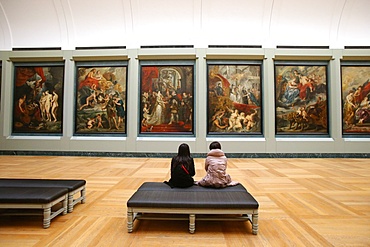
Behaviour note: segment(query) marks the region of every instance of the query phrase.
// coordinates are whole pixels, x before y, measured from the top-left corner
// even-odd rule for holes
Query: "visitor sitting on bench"
[[[194,185],[194,181],[193,177],[195,174],[195,170],[194,161],[190,154],[190,147],[184,143],[179,146],[177,156],[174,156],[171,161],[171,177],[169,181],[164,182],[172,188],[176,187],[183,188],[190,187]]]
[[[205,169],[207,172],[206,176],[201,179],[201,180],[197,182],[198,185],[206,187],[210,187],[221,188],[229,186],[233,186],[239,184],[238,182],[232,180],[229,174],[226,173],[227,163],[227,158],[224,153],[221,149],[221,144],[216,141],[211,143],[209,147],[210,151],[208,152],[207,157],[205,161]]]

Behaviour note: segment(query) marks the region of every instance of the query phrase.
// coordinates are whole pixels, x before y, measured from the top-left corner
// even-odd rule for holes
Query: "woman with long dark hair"
[[[194,182],[193,176],[195,175],[195,170],[194,161],[190,154],[190,148],[186,143],[182,143],[178,149],[178,154],[172,158],[171,163],[171,177],[169,181],[165,181],[164,183],[168,184],[171,188],[175,187],[184,188],[192,186]]]

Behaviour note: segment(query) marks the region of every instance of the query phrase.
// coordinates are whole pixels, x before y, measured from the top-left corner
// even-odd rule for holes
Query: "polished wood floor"
[[[250,222],[196,222],[196,234],[188,234],[188,221],[136,221],[133,233],[127,233],[126,222],[126,201],[144,181],[163,181],[169,178],[169,158],[133,158],[34,156],[0,156],[0,177],[23,178],[46,178],[85,179],[87,183],[87,204],[77,204],[73,212],[64,216],[58,216],[52,220],[50,228],[43,230],[41,216],[0,216],[0,246],[15,246],[19,247],[32,246],[95,246],[232,246],[370,246],[370,159],[317,159],[229,159],[228,171],[232,178],[241,182],[259,202],[259,235],[252,235]],[[196,160],[196,179],[200,179],[205,173],[203,169],[204,159]]]

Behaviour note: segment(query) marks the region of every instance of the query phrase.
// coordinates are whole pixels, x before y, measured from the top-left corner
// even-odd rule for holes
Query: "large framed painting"
[[[92,136],[102,136],[106,135],[111,136],[122,136],[126,135],[126,109],[127,89],[127,61],[108,61],[104,62],[101,61],[97,62],[76,62],[76,74],[75,129],[75,135]]]
[[[342,132],[344,136],[354,135],[355,136],[370,136],[370,62],[357,62],[343,61],[341,64],[342,97],[342,115],[343,117]]]
[[[258,61],[232,61],[228,62],[222,61],[207,61],[207,118],[208,122],[207,129],[207,135],[235,135],[239,136],[248,135],[262,135],[262,89],[261,91],[262,79],[261,73],[262,69],[262,62]]]
[[[306,61],[300,62],[296,61],[292,62],[286,61],[275,61],[275,117],[276,135],[288,135],[292,136],[307,135],[311,136],[316,135],[320,136],[329,135],[328,122],[328,63],[325,61],[312,62]]]
[[[144,136],[149,136],[194,135],[194,97],[194,60],[174,61],[141,61],[140,64],[140,112],[139,135]]]
[[[16,135],[62,135],[63,127],[63,116],[64,62],[57,62],[53,63],[14,63],[14,79],[13,112],[12,133]]]

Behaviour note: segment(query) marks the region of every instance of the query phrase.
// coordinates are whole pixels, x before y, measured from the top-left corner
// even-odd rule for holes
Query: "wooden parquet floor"
[[[211,246],[216,247],[231,246],[370,246],[370,159],[319,158],[308,159],[229,159],[228,172],[233,179],[242,183],[260,204],[259,215],[259,235],[252,235],[250,222],[224,222],[202,221],[196,222],[196,234],[188,234],[188,221],[136,221],[133,233],[128,233],[126,225],[126,201],[144,181],[163,181],[169,178],[169,158],[128,158],[49,156],[0,156],[0,171],[1,177],[86,179],[87,183],[87,204],[77,204],[73,212],[63,216],[58,216],[52,220],[50,228],[42,229],[42,218],[38,216],[0,216],[0,247],[49,246],[168,246]],[[205,175],[204,167],[204,159],[196,158],[196,180]]]

